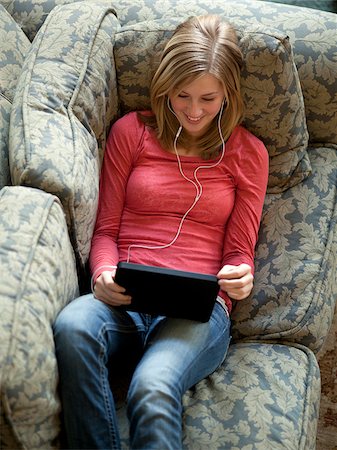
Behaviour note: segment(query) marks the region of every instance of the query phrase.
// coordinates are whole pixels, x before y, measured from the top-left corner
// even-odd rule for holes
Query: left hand
[[[253,282],[254,278],[252,273],[251,268],[248,264],[241,264],[237,266],[233,265],[226,265],[221,269],[217,275],[219,280],[218,282],[221,290],[227,293],[229,297],[235,300],[242,300],[248,297],[252,290],[253,286]]]

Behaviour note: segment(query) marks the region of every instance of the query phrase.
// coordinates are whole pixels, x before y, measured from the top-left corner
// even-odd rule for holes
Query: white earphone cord
[[[197,167],[194,171],[194,181],[186,176],[183,171],[181,162],[180,157],[177,150],[177,141],[180,135],[182,130],[181,124],[175,136],[174,143],[174,149],[177,159],[179,170],[184,179],[194,185],[196,190],[196,195],[194,200],[192,204],[182,217],[176,233],[172,241],[167,244],[156,246],[149,246],[138,244],[131,244],[128,248],[127,262],[130,262],[131,248],[140,248],[150,250],[164,249],[170,247],[175,243],[179,236],[184,222],[187,216],[195,206],[201,197],[203,190],[203,188],[197,176],[197,172],[201,169],[208,169],[213,168],[220,164],[224,156],[225,152],[225,142],[222,134],[221,125],[221,119],[224,105],[224,101],[221,106],[217,123],[218,129],[222,144],[222,152],[221,156],[217,162],[213,164],[209,165],[204,165]],[[171,108],[169,109],[175,114]]]

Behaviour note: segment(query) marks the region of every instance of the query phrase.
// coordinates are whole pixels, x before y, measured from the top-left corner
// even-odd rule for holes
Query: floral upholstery
[[[237,27],[244,59],[241,81],[244,99],[246,107],[245,126],[263,140],[269,151],[270,159],[269,192],[280,192],[300,182],[309,175],[311,169],[307,151],[308,137],[302,92],[289,41],[286,35],[259,25],[247,25]],[[137,109],[149,109],[149,84],[158,60],[158,55],[181,19],[167,18],[162,20],[141,22],[137,24],[124,27],[116,34],[115,56],[117,71],[117,80],[122,113]]]
[[[322,381],[320,409],[317,438],[317,450],[323,450],[334,449],[336,446],[336,439],[337,423],[336,419],[337,405],[337,304],[336,306],[334,319],[327,338],[322,349],[317,356],[318,357]]]
[[[111,2],[122,25],[129,25],[155,19],[171,17],[185,18],[190,15],[196,15],[209,13],[220,14],[240,25],[244,26],[248,23],[252,25],[261,24],[267,27],[274,27],[288,35],[293,46],[295,62],[298,70],[304,97],[308,129],[311,141],[320,143],[325,142],[337,144],[337,69],[335,61],[335,55],[337,50],[336,35],[336,15],[323,12],[283,5],[257,1],[232,0],[197,0],[187,5],[179,0],[172,0],[165,2],[158,0],[120,0],[115,2]]]
[[[53,317],[77,292],[74,253],[79,267],[87,261],[97,199],[98,176],[108,128],[118,115],[129,109],[148,105],[148,71],[155,53],[169,35],[177,22],[193,14],[216,13],[228,18],[238,30],[245,58],[242,85],[247,107],[246,126],[265,140],[270,154],[271,172],[257,249],[255,287],[250,299],[236,304],[233,314],[233,342],[224,366],[184,395],[184,446],[188,449],[314,449],[319,405],[320,375],[315,353],[322,347],[332,319],[337,292],[337,228],[336,223],[337,149],[337,23],[333,14],[250,0],[196,0],[192,2],[149,0],[108,0],[79,2],[72,0],[0,0],[30,39],[31,45],[16,26],[15,31],[24,43],[22,55],[29,49],[16,89],[10,121],[10,164],[13,183],[35,187],[7,187],[0,191],[0,256],[1,265],[0,300],[5,306],[0,327],[6,331],[2,346],[6,365],[1,364],[1,448],[49,448],[56,446],[59,430],[59,401],[54,389],[57,375],[50,336]],[[128,447],[124,405],[121,401],[119,410],[124,448]],[[21,273],[26,266],[28,289],[23,290],[17,273]],[[31,348],[21,354],[13,351],[20,348],[22,335]],[[32,311],[36,330],[20,314]],[[36,343],[36,332],[44,322],[42,339]],[[40,244],[28,253],[29,242],[35,239]],[[8,124],[10,103],[1,119]],[[0,21],[12,21],[0,8]],[[42,360],[41,371],[34,365],[36,360]],[[44,312],[33,315],[39,306]],[[16,70],[16,81],[23,57]],[[276,99],[279,109],[272,109]],[[60,204],[66,216],[63,221]],[[34,372],[34,383],[28,382]],[[70,246],[65,223],[70,234]],[[46,279],[54,281],[46,286]]]
[[[230,0],[197,0],[187,4],[179,0],[172,0],[165,2],[158,0],[101,0],[105,5],[113,7],[122,26],[167,17],[185,17],[196,14],[219,13],[225,15],[230,19],[236,19],[238,24],[262,24],[271,27],[275,27],[289,36],[293,46],[295,62],[299,72],[304,97],[309,134],[312,142],[328,142],[337,144],[337,71],[334,56],[337,50],[336,37],[336,20],[334,14],[327,14],[323,11],[292,7],[292,5],[272,4],[267,2],[238,0],[234,2]],[[75,3],[81,0],[0,0],[4,6],[20,25],[31,41],[54,6],[71,3]]]
[[[4,186],[10,184],[10,175],[8,159],[8,141],[10,112],[18,77],[19,77],[24,58],[29,46],[29,41],[25,35],[14,20],[0,4],[0,40],[1,44],[0,51],[0,189]]]
[[[310,449],[315,439],[317,410],[319,391],[319,374],[314,355],[303,346],[291,347],[286,345],[272,344],[241,343],[231,345],[226,359],[227,363],[217,371],[188,391],[184,398],[184,448],[196,450],[212,449],[229,449],[233,450],[252,449],[268,450],[287,449]],[[127,421],[123,407],[118,410],[118,416],[123,434],[123,449],[127,449]]]
[[[114,33],[118,25],[112,9],[93,3],[85,3],[80,9],[74,4],[54,9],[47,19],[33,43],[23,66],[22,75],[19,79],[12,111],[11,126],[11,141],[13,150],[10,154],[13,183],[28,185],[42,189],[58,196],[62,201],[74,247],[80,263],[84,265],[89,252],[97,205],[99,170],[108,127],[112,118],[117,114],[117,102],[114,61],[113,57]]]
[[[73,3],[80,0],[33,0],[29,1],[23,0],[1,0],[0,2],[7,10],[27,36],[32,43],[37,33],[45,21],[50,12],[57,6]]]
[[[315,422],[319,393],[319,376],[314,356],[306,348],[275,344],[240,343],[231,346],[226,365],[208,378],[197,385],[194,390],[189,391],[184,400],[185,412],[185,449],[224,449],[239,450],[252,448],[266,450],[311,448],[315,438],[316,429]]]
[[[41,191],[22,187],[4,187],[0,192],[1,223],[0,228],[0,260],[1,272],[0,293],[1,315],[0,363],[1,371],[1,448],[47,448],[57,440],[60,426],[59,412],[60,404],[56,393],[57,385],[57,370],[52,329],[52,325],[60,309],[78,294],[78,287],[74,254],[67,231],[63,211],[57,198]]]
[[[236,339],[283,339],[304,344],[316,352],[320,349],[329,330],[334,312],[334,306],[337,296],[337,284],[331,280],[336,280],[337,254],[337,215],[336,203],[337,193],[337,152],[329,148],[309,148],[309,154],[312,167],[312,175],[301,183],[281,194],[267,195],[256,253],[256,269],[255,284],[252,296],[249,301],[237,303],[233,318],[235,322],[233,333]]]

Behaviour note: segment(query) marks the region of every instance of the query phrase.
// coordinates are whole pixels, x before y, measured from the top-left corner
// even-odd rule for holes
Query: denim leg
[[[128,415],[130,423],[130,441],[132,449],[179,450],[182,446],[182,396],[185,391],[214,371],[223,361],[226,355],[230,338],[230,320],[222,307],[216,302],[210,321],[206,323],[175,319],[165,319],[154,321],[153,329],[149,331],[144,354],[136,369],[131,382],[128,394]]]
[[[144,330],[140,321],[137,326],[127,313],[122,313],[109,307],[89,294],[79,298],[70,303],[59,315],[54,326],[55,343],[60,375],[60,390],[68,448],[85,449],[120,449],[120,442],[113,396],[110,388],[108,368],[113,371],[119,369],[114,364],[114,357],[123,352],[135,354],[141,352]]]

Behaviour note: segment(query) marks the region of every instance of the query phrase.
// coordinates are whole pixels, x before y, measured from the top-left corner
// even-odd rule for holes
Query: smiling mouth
[[[201,121],[201,117],[195,118],[188,116],[187,117],[187,118],[190,122],[197,123]]]

